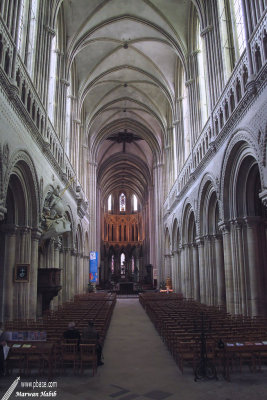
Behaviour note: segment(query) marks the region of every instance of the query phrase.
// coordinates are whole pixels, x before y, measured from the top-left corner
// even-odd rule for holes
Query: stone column
[[[261,289],[260,282],[261,278],[260,274],[259,261],[259,256],[258,245],[259,247],[258,238],[258,225],[261,221],[261,217],[246,217],[245,221],[247,225],[247,244],[248,248],[247,250],[248,264],[249,280],[250,292],[248,295],[248,306],[250,311],[250,315],[253,316],[259,315],[261,310],[260,309]]]
[[[70,258],[70,273],[71,279],[70,294],[70,298],[73,299],[77,291],[77,250],[75,249],[71,249]]]
[[[17,314],[16,317],[19,318],[24,319],[28,318],[29,308],[29,299],[30,295],[29,286],[29,282],[23,283],[16,283],[16,289],[15,297],[16,297],[15,301],[17,302],[16,309]],[[19,239],[20,245],[19,258],[18,262],[28,264],[30,264],[31,258],[31,238],[30,233],[31,229],[28,227],[19,227],[19,235],[20,233]],[[30,276],[31,274],[31,268],[30,270]]]
[[[181,247],[180,257],[181,261],[181,283],[180,281],[181,293],[182,293],[184,297],[186,297],[185,290],[185,247],[183,244]]]
[[[235,248],[236,260],[236,277],[237,281],[236,286],[236,290],[238,294],[238,301],[236,305],[236,313],[241,314],[247,315],[248,313],[247,307],[246,290],[246,275],[245,266],[246,264],[244,256],[244,243],[243,220],[237,219],[233,222],[235,229],[235,240],[236,244]]]
[[[186,263],[187,277],[187,286],[188,290],[187,293],[187,297],[192,298],[194,298],[194,284],[195,286],[194,277],[194,273],[193,254],[193,243],[189,243],[187,249],[187,259]]]
[[[214,74],[214,68],[213,59],[214,55],[212,49],[212,36],[213,26],[211,25],[207,25],[201,32],[201,37],[203,37],[205,41],[205,51],[207,63],[206,61],[207,68],[208,86],[209,96],[208,94],[209,102],[209,109],[211,110],[214,106],[216,99],[216,88],[213,86],[216,86],[216,82]]]
[[[64,278],[65,286],[64,284],[65,290],[65,297],[64,301],[69,301],[71,297],[71,287],[72,283],[71,268],[71,253],[70,248],[65,248],[65,252],[64,256],[65,260],[64,265]]]
[[[163,204],[162,197],[163,193],[162,192],[163,168],[164,164],[160,163],[156,163],[153,167],[154,194],[155,194],[154,198],[153,211],[153,222],[154,224],[152,232],[154,232],[154,242],[155,256],[154,261],[155,269],[158,269],[158,277],[159,281],[164,279],[161,269],[164,262],[163,253],[162,249],[163,239],[163,235],[164,229],[163,229],[162,206],[162,202]],[[152,218],[152,214],[150,217]]]
[[[225,274],[225,280],[226,298],[226,302],[227,312],[231,313],[233,314],[235,309],[234,304],[234,295],[233,272],[232,267],[231,244],[231,240],[230,227],[228,222],[223,222],[219,223],[219,229],[221,230],[223,239],[224,256]]]
[[[176,292],[178,292],[177,288],[178,284],[178,251],[173,251],[172,254],[172,282],[173,290]]]
[[[182,292],[182,288],[181,281],[182,277],[181,270],[181,255],[182,249],[180,246],[177,252],[177,292],[180,293]]]
[[[255,91],[255,76],[253,68],[252,55],[250,44],[250,40],[249,42],[250,36],[248,22],[251,16],[249,4],[245,4],[249,1],[245,0],[241,0],[241,4],[243,16],[247,18],[244,18],[244,28],[245,40],[246,50],[248,62],[248,79],[247,86],[250,90]]]
[[[194,243],[192,248],[193,254],[193,263],[194,281],[194,298],[196,301],[200,301],[200,289],[199,270],[199,263],[198,248],[196,243]]]
[[[3,313],[3,320],[11,320],[14,318],[13,309],[14,305],[13,300],[14,278],[14,270],[17,259],[16,250],[15,252],[16,247],[17,235],[17,225],[5,225],[1,227],[5,234],[5,259],[3,269],[4,267],[3,282],[3,302],[4,306]]]
[[[190,271],[189,252],[189,244],[185,244],[184,247],[184,290],[185,296],[186,298],[191,297],[189,289],[190,281]]]
[[[214,236],[215,246],[215,258],[217,283],[217,298],[216,305],[225,305],[225,277],[224,266],[223,249],[222,236],[220,235],[216,235]]]
[[[199,287],[200,302],[202,303],[206,303],[206,298],[205,279],[204,273],[205,269],[204,252],[204,244],[203,237],[196,237],[196,243],[198,247],[199,267],[199,281],[200,289]]]
[[[171,278],[171,255],[169,254],[165,254],[165,262],[163,276],[164,280],[166,281],[167,278]]]
[[[37,316],[37,297],[38,269],[38,250],[39,240],[42,234],[41,230],[37,229],[33,229],[31,233],[31,258],[30,273],[29,294],[30,292],[29,299],[29,312],[28,317],[35,320]]]
[[[211,305],[212,305],[213,292],[214,288],[213,289],[212,274],[212,266],[211,257],[212,253],[211,244],[211,239],[209,235],[205,235],[204,238],[204,254],[205,264],[204,275],[206,298],[206,304]]]
[[[89,236],[89,251],[95,251],[96,249],[96,221],[97,205],[96,200],[97,202],[97,178],[96,173],[97,167],[97,163],[92,162],[88,162],[88,176],[90,176],[90,180],[89,178],[88,183],[87,195],[90,206],[90,213]]]
[[[89,276],[89,256],[84,256],[83,261],[84,278],[83,283],[83,291],[85,294],[88,290]]]
[[[65,283],[64,282],[64,254],[61,240],[59,243],[58,241],[59,255],[59,268],[61,269],[60,276],[60,284],[62,287],[58,294],[58,306],[61,306],[64,301],[63,299],[64,297],[63,292]]]

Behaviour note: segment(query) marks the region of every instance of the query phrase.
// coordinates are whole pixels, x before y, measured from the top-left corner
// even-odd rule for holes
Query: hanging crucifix
[[[132,133],[128,133],[126,128],[125,130],[124,128],[124,132],[118,132],[118,133],[107,138],[107,140],[113,141],[118,143],[122,143],[123,145],[123,153],[125,153],[126,149],[126,143],[131,143],[134,141],[136,141],[143,140],[143,139],[136,135]]]

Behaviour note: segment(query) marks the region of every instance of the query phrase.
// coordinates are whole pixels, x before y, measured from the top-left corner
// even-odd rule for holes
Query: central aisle
[[[118,299],[114,312],[103,352],[105,365],[101,373],[107,377],[109,381],[122,386],[132,391],[144,393],[153,389],[157,390],[159,387],[169,393],[169,384],[176,381],[179,371],[173,359],[162,342],[157,332],[140,304],[138,299]]]

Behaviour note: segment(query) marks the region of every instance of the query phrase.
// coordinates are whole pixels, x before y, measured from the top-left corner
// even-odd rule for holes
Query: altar
[[[132,282],[120,282],[119,285],[119,293],[122,294],[128,295],[129,294],[134,294],[134,283]]]

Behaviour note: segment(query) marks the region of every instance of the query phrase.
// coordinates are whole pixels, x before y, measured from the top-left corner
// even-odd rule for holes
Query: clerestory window
[[[122,193],[119,198],[119,202],[120,212],[125,212],[126,210],[126,197],[124,193]]]

